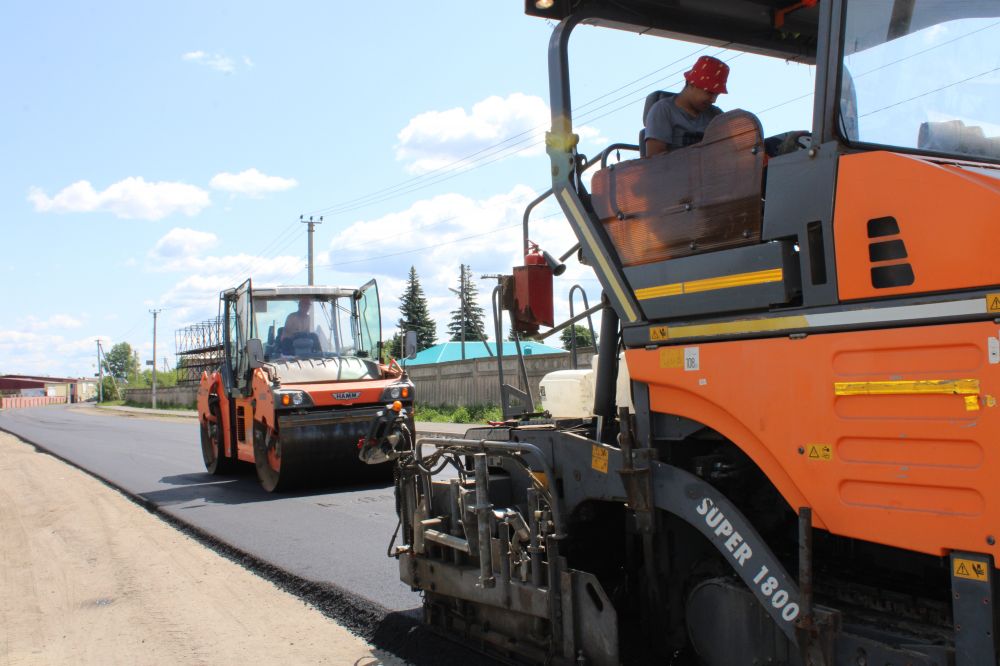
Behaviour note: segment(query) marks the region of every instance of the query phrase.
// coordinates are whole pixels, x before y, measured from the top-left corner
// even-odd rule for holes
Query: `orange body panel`
[[[321,384],[286,384],[281,388],[307,391],[315,406],[333,406],[344,407],[356,405],[379,403],[383,392],[385,388],[396,381],[394,378],[389,380],[342,382],[333,382]],[[333,397],[340,394],[341,398]]]
[[[939,164],[916,157],[886,152],[871,152],[842,156],[839,161],[834,222],[834,233],[839,295],[842,300],[877,298],[895,295],[957,290],[1000,284],[1000,264],[994,256],[1000,212],[1000,179],[955,166]],[[911,285],[880,288],[873,287],[871,268],[876,266],[909,263],[915,277]],[[872,262],[869,254],[870,243],[888,240],[902,240],[906,250],[906,258]],[[868,238],[868,221],[885,217],[896,218],[900,234],[887,237]]]
[[[649,384],[651,411],[684,416],[718,431],[744,450],[771,480],[793,508],[812,506],[816,525],[836,534],[936,555],[956,549],[1000,555],[1000,547],[988,543],[988,537],[1000,538],[1000,413],[995,398],[1000,392],[1000,364],[990,361],[989,345],[1000,347],[1000,330],[994,323],[984,322],[912,328],[814,335],[801,339],[777,338],[712,343],[684,349],[689,356],[697,355],[697,370],[685,370],[674,347],[625,352],[632,379]],[[904,384],[925,380],[978,380],[976,395],[908,393]],[[893,394],[836,395],[835,382],[856,386],[871,382],[891,382]]]

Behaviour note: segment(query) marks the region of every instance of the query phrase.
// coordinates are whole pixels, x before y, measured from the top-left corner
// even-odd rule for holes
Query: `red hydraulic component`
[[[518,332],[530,335],[537,333],[540,326],[552,327],[554,322],[553,301],[553,268],[535,243],[529,243],[529,252],[525,257],[524,266],[514,267],[513,272],[514,291],[513,326]]]

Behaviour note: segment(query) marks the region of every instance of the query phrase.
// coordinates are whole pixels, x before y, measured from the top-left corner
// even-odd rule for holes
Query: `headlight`
[[[412,384],[395,384],[386,388],[383,392],[381,400],[383,401],[410,400],[413,396],[413,388]]]
[[[275,393],[275,407],[293,407],[308,406],[312,404],[308,395],[302,391],[283,391]]]

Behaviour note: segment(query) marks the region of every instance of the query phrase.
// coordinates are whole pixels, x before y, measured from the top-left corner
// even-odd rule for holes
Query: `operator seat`
[[[591,186],[593,208],[609,235],[623,265],[627,267],[760,242],[762,218],[761,194],[765,154],[760,121],[752,114],[742,109],[723,113],[712,120],[699,143],[648,158],[625,161],[600,170],[594,175]]]
[[[662,99],[675,97],[678,93],[663,91],[655,91],[647,95],[644,105],[642,117],[643,127],[639,133],[639,152],[640,158],[646,158],[645,135],[645,129],[646,119],[652,106]]]

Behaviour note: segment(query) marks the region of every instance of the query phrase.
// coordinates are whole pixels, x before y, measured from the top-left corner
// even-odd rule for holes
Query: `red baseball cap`
[[[687,83],[711,93],[718,94],[728,93],[726,85],[730,69],[728,65],[716,58],[709,56],[701,56],[690,70],[683,75]]]

